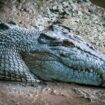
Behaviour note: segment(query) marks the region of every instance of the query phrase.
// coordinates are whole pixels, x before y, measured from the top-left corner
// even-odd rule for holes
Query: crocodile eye
[[[62,46],[69,47],[75,47],[74,43],[68,40],[63,40]]]
[[[52,37],[49,36],[43,33],[41,33],[38,40],[40,42],[38,43],[45,44],[49,44],[57,40],[56,38]]]

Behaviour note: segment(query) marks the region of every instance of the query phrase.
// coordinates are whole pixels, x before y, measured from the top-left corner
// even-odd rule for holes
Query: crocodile
[[[7,81],[12,81],[25,83],[36,84],[41,82],[42,81],[56,81],[70,83],[75,83],[85,85],[97,86],[101,86],[104,87],[105,85],[105,55],[96,50],[90,43],[88,43],[78,36],[74,35],[70,33],[70,28],[58,24],[54,24],[50,26],[46,29],[40,32],[38,29],[29,28],[21,27],[16,24],[13,22],[6,23],[2,22],[0,24],[0,80]]]

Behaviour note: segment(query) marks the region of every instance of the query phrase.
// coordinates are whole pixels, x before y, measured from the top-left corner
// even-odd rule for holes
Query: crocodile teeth
[[[90,69],[90,72],[93,72],[93,69]]]
[[[80,68],[78,71],[81,72]]]
[[[97,76],[100,74],[96,73]]]
[[[98,77],[101,77],[99,76],[101,75],[97,74]]]
[[[83,72],[87,71],[85,70],[84,68]]]

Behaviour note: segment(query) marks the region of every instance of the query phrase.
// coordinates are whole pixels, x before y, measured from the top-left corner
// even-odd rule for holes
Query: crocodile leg
[[[33,84],[37,82],[39,82],[38,78],[30,72],[28,68],[24,62],[21,58],[20,56],[16,51],[16,50],[9,49],[5,49],[0,52],[1,53],[3,54],[0,54],[0,78],[1,80],[14,81],[23,82],[31,84]]]

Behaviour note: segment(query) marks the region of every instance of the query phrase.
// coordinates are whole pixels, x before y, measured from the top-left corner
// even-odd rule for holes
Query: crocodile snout
[[[82,39],[77,36],[69,34],[69,30],[67,30],[61,26],[52,26],[49,30],[40,34],[38,41],[41,47],[42,46],[44,50],[42,51],[40,48],[39,55],[36,56],[38,57],[34,57],[30,60],[34,61],[34,65],[33,69],[35,69],[34,72],[37,75],[44,80],[53,80],[65,82],[73,82],[81,84],[99,86],[104,86],[105,62],[105,57],[104,55],[99,53],[95,48],[88,43],[87,43]],[[31,61],[30,65],[32,63]],[[64,31],[66,30],[66,32]],[[43,74],[44,72],[44,76]]]

